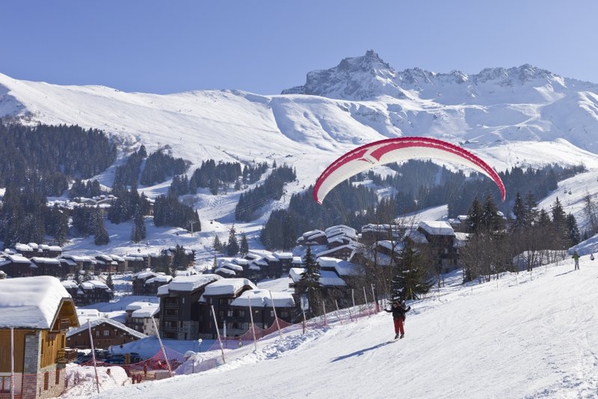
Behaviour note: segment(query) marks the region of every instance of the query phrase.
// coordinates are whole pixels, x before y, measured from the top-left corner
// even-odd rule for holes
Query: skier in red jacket
[[[406,317],[405,313],[409,311],[411,308],[406,306],[404,299],[400,301],[394,301],[391,309],[385,309],[386,312],[392,313],[394,323],[395,335],[394,339],[400,338],[404,338],[404,322]]]

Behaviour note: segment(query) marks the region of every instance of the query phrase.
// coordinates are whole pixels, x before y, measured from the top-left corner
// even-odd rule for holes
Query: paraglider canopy
[[[496,184],[500,190],[503,202],[505,200],[506,194],[505,186],[496,171],[480,158],[463,148],[441,140],[424,137],[402,137],[382,140],[361,146],[344,154],[324,170],[317,180],[314,189],[314,198],[320,205],[327,194],[337,185],[346,179],[376,166],[417,158],[442,160],[471,168],[491,178]]]

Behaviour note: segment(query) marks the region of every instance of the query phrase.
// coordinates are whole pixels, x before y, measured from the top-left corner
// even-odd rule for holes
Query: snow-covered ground
[[[412,309],[407,315],[405,339],[394,341],[391,316],[384,311],[352,322],[348,318],[327,327],[310,328],[304,336],[299,329],[280,338],[277,334],[262,342],[226,352],[226,363],[214,369],[164,380],[133,385],[109,382],[105,376],[101,378],[100,394],[96,394],[93,377],[63,395],[62,399],[87,398],[196,398],[200,391],[202,397],[284,398],[323,397],[371,398],[402,397],[421,398],[598,398],[598,263],[586,255],[581,258],[581,270],[574,272],[572,259],[536,269],[531,273],[510,274],[483,284],[462,285],[460,273],[447,277],[445,287],[435,288],[424,299],[410,303]],[[203,360],[221,357],[220,351],[201,353]]]

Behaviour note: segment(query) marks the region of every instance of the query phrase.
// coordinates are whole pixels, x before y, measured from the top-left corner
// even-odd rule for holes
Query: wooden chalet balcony
[[[65,364],[73,361],[76,360],[77,356],[77,352],[74,350],[66,349],[62,349],[57,351],[56,363],[59,364]]]

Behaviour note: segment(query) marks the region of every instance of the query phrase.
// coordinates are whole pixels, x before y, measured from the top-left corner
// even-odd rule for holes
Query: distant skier
[[[580,256],[576,250],[575,250],[572,257],[573,257],[575,265],[575,270],[579,270],[579,260]]]
[[[392,313],[394,323],[395,335],[394,339],[400,338],[404,338],[404,322],[406,317],[405,315],[411,308],[406,306],[404,299],[400,301],[394,301],[391,309],[385,309],[386,312]]]

